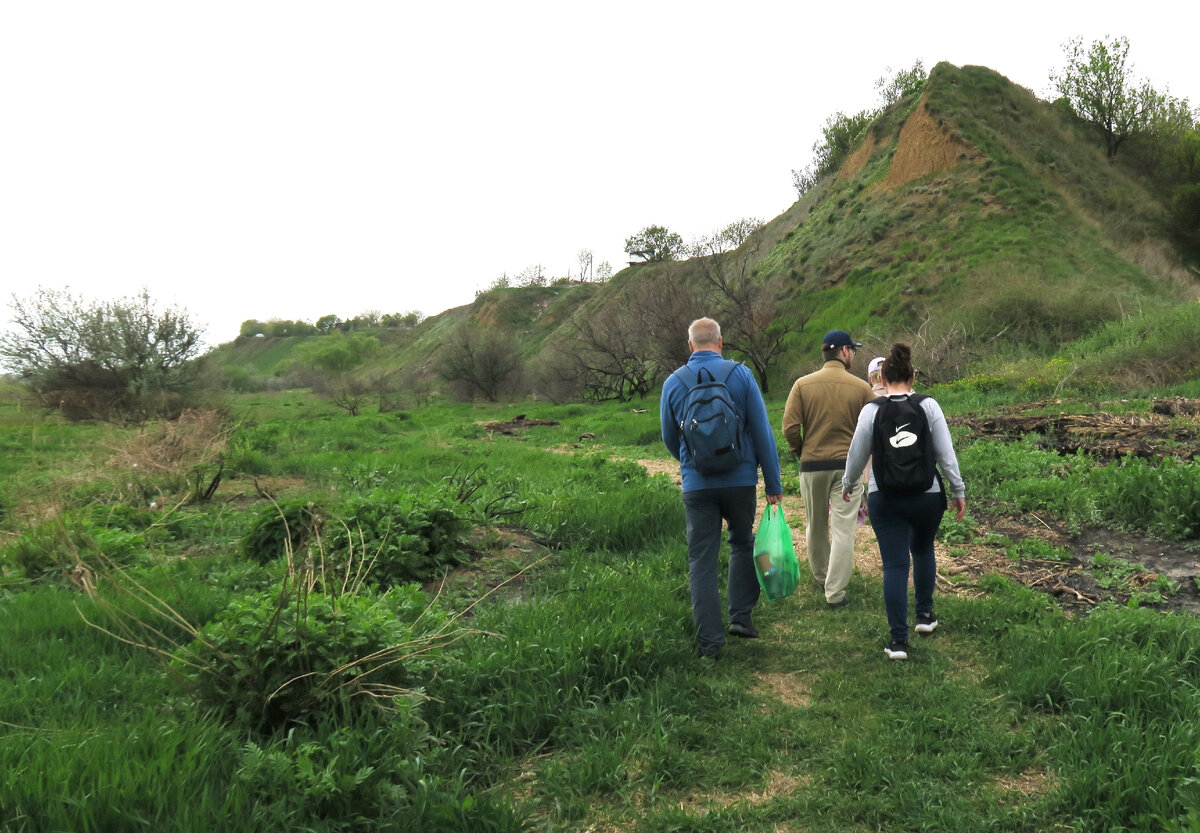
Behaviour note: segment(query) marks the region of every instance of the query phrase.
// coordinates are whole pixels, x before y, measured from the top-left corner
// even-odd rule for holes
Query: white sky
[[[186,307],[214,344],[233,339],[242,320],[418,310],[430,315],[467,303],[497,277],[540,263],[551,277],[577,272],[580,248],[621,269],[624,239],[650,224],[664,225],[689,240],[745,216],[771,219],[793,203],[790,169],[805,167],[827,116],[876,106],[875,79],[922,62],[986,65],[1044,97],[1071,37],[1127,36],[1136,75],[1200,106],[1195,46],[1200,6],[1175,0],[1137,2],[841,3],[609,0],[605,3],[344,1],[11,0],[0,4],[0,296],[6,323],[10,294],[29,295],[39,286],[65,288],[93,299],[130,296],[144,286],[158,302]]]

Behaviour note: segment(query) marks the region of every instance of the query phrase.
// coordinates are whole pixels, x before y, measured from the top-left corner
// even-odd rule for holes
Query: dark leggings
[[[907,620],[909,564],[911,560],[916,613],[932,613],[936,571],[934,540],[946,507],[942,493],[926,493],[910,496],[885,495],[877,490],[868,496],[868,514],[879,545],[883,570],[883,592],[891,640],[907,642],[909,629]]]

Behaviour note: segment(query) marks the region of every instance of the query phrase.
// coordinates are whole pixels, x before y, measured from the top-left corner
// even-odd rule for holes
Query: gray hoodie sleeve
[[[862,407],[849,449],[842,482],[843,491],[854,494],[872,450],[872,440],[875,415],[878,407],[873,401]]]
[[[965,488],[945,416],[939,404],[932,398],[925,398],[921,403],[926,412],[933,441],[935,454],[940,470],[948,482],[948,493],[951,498],[965,497]]]

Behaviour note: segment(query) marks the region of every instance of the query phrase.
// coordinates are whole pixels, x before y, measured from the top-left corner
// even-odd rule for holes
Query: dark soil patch
[[[1038,415],[1002,414],[963,417],[953,420],[954,425],[968,427],[976,437],[1020,438],[1030,434],[1039,435],[1038,446],[1071,455],[1082,450],[1099,459],[1112,460],[1130,455],[1150,459],[1169,454],[1189,461],[1194,460],[1200,432],[1195,424],[1186,424],[1162,414],[1118,415],[1099,413],[1095,414]]]
[[[478,423],[480,427],[490,432],[508,435],[515,435],[532,427],[541,426],[556,426],[560,424],[556,421],[550,420],[528,418],[523,414],[506,421],[490,421]]]
[[[1139,604],[1146,605],[1146,590],[1163,576],[1178,588],[1154,608],[1200,613],[1200,541],[1172,542],[1097,527],[1071,531],[1058,521],[1033,514],[1018,518],[990,514],[985,505],[978,541],[967,546],[968,553],[959,572],[999,572],[1032,587],[1054,594],[1064,605],[1085,608],[1104,600],[1126,603],[1136,595]],[[1018,439],[1034,433],[1037,446],[1069,455],[1083,450],[1097,460],[1110,461],[1130,455],[1152,460],[1168,456],[1194,462],[1200,442],[1200,400],[1177,397],[1154,399],[1150,413],[1105,413],[1033,415],[1030,411],[1061,410],[1072,404],[1064,400],[1023,403],[991,414],[954,418],[953,425],[968,427],[974,436]],[[1065,561],[1012,560],[1003,548],[979,544],[989,533],[1001,534],[1018,543],[1032,537],[1065,550],[1070,556]],[[1119,581],[1096,566],[1097,556],[1117,559],[1130,567]],[[1101,402],[1090,405],[1102,410]]]
[[[1136,593],[1139,605],[1200,615],[1200,545],[1196,542],[1167,542],[1143,536],[1093,527],[1073,532],[1054,520],[1033,516],[1022,518],[991,516],[979,525],[975,539],[969,544],[950,548],[959,555],[939,565],[939,572],[961,585],[960,574],[966,574],[973,581],[986,573],[996,573],[1056,597],[1064,607],[1081,611],[1107,600],[1126,605]],[[1015,545],[1032,538],[1060,548],[1066,555],[1063,561],[1032,558],[1012,559],[1006,547],[984,543],[989,535],[1003,536]],[[1097,557],[1109,557],[1129,566],[1119,582],[1097,564]],[[1161,577],[1170,581],[1176,589],[1163,594],[1163,602],[1154,602],[1146,597]]]

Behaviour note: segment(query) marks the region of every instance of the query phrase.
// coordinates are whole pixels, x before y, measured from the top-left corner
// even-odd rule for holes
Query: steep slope
[[[1186,276],[1161,230],[1164,210],[1138,182],[1110,163],[1070,116],[984,67],[957,68],[944,63],[934,68],[922,94],[913,101],[901,102],[878,119],[806,220],[759,263],[760,276],[786,273],[805,302],[820,306],[809,327],[814,331],[836,326],[879,336],[879,342],[906,330],[958,331],[963,339],[1047,350],[1090,332],[1102,323],[1132,311],[1196,297],[1195,281]]]

